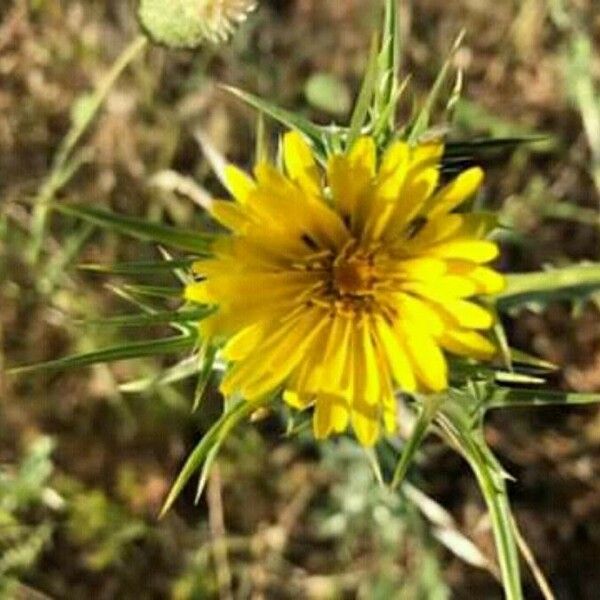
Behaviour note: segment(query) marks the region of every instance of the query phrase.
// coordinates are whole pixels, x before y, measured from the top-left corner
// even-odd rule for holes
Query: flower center
[[[366,296],[372,293],[375,280],[375,270],[370,258],[356,254],[346,257],[342,254],[334,263],[333,268],[333,284],[336,291],[342,296]]]

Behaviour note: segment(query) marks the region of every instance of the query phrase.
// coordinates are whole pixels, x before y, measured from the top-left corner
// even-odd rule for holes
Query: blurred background
[[[225,446],[200,504],[194,507],[194,489],[188,489],[163,521],[156,520],[160,506],[184,459],[220,409],[219,396],[211,393],[199,411],[192,413],[193,382],[147,387],[136,394],[119,384],[153,375],[158,365],[152,359],[20,378],[2,376],[2,367],[47,360],[151,334],[81,325],[79,321],[131,310],[108,286],[125,280],[80,271],[76,264],[157,259],[158,250],[53,214],[43,241],[36,237],[31,209],[71,119],[74,102],[96,85],[137,32],[134,3],[117,0],[0,0],[0,598],[118,599],[293,598],[500,599],[489,524],[474,480],[463,461],[433,439],[421,452],[404,496],[391,497],[377,487],[363,453],[344,438],[316,446],[305,433],[290,439],[278,415],[240,429]],[[403,70],[413,76],[403,115],[426,93],[458,32],[465,26],[468,35],[454,62],[465,72],[464,98],[456,105],[456,138],[544,134],[545,142],[524,148],[489,168],[484,202],[515,228],[503,246],[502,269],[518,272],[600,258],[600,4],[595,0],[417,0],[402,2]],[[265,0],[230,45],[183,53],[154,48],[139,57],[113,87],[104,108],[82,143],[81,167],[59,193],[58,200],[107,207],[119,212],[192,227],[202,219],[193,199],[205,192],[223,195],[195,138],[198,129],[229,159],[247,167],[253,157],[256,114],[216,87],[219,81],[239,86],[325,123],[346,119],[365,67],[371,32],[379,23],[380,3],[369,0]],[[560,600],[597,599],[600,595],[600,410],[558,408],[497,412],[488,421],[487,438],[516,482],[510,485],[516,518]],[[600,321],[597,295],[552,304],[527,306],[505,322],[512,344],[561,366],[555,384],[562,389],[600,392]],[[527,598],[541,598],[531,576],[527,575]],[[173,171],[193,180],[184,184],[163,175]],[[30,247],[41,240],[41,254],[33,261]]]

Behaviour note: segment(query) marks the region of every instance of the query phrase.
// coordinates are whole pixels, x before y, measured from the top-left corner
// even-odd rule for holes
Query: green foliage
[[[24,516],[28,510],[43,505],[48,496],[55,498],[53,491],[46,487],[49,478],[53,470],[53,465],[50,457],[55,444],[47,437],[40,437],[31,445],[22,461],[14,471],[4,468],[0,469],[0,592],[18,588],[18,578],[34,566],[43,550],[49,542],[53,532],[53,526],[50,520],[35,524],[28,524]]]
[[[362,577],[358,585],[358,596],[383,599],[424,598],[442,600],[450,597],[450,593],[443,580],[436,554],[435,545],[422,518],[412,502],[405,495],[393,492],[378,484],[362,450],[348,440],[341,440],[336,443],[324,443],[321,450],[323,466],[335,476],[336,480],[329,491],[323,507],[317,512],[316,527],[324,542],[334,542],[343,560],[348,561],[371,547],[375,549],[377,560],[371,570]],[[411,547],[414,561],[408,568],[399,558],[407,547]]]
[[[134,517],[123,510],[120,506],[108,499],[102,491],[85,489],[75,494],[70,500],[70,508],[68,526],[70,536],[74,542],[86,548],[85,562],[92,571],[100,571],[120,563],[126,560],[127,552],[133,543],[145,536],[147,532],[147,526],[143,521]]]

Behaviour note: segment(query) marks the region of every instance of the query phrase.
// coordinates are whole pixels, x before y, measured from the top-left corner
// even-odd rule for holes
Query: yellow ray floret
[[[299,133],[290,132],[283,139],[283,172],[268,163],[257,164],[252,177],[234,167],[226,168],[225,177],[234,201],[213,201],[213,217],[231,232],[214,245],[214,257],[193,265],[197,280],[185,289],[188,301],[218,306],[218,311],[200,325],[203,335],[226,342],[220,352],[229,365],[220,388],[225,395],[241,393],[249,402],[281,388],[285,402],[299,410],[314,407],[313,422],[317,439],[344,431],[350,424],[362,445],[373,445],[384,431],[395,430],[395,392],[440,392],[448,387],[447,353],[479,360],[493,359],[497,349],[484,332],[494,326],[494,316],[477,300],[481,296],[500,292],[505,279],[486,264],[498,257],[498,246],[485,238],[497,224],[491,214],[453,212],[476,193],[484,178],[480,168],[470,168],[445,185],[440,184],[441,142],[412,146],[400,141],[393,144],[379,158],[374,140],[361,137],[346,154],[333,155],[321,170],[309,145]]]

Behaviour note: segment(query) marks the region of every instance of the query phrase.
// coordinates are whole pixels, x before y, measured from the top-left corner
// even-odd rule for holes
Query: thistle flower
[[[216,44],[227,41],[234,32],[237,25],[245,21],[248,16],[257,6],[257,0],[170,0],[166,2],[162,0],[140,0],[138,12],[140,21],[146,31],[154,41],[175,48],[195,48],[207,40]]]
[[[351,424],[359,441],[366,446],[373,445],[384,430],[395,431],[395,391],[440,392],[448,387],[448,368],[445,352],[483,360],[493,358],[497,347],[481,332],[493,327],[494,317],[472,297],[499,292],[505,283],[501,275],[484,265],[498,256],[498,245],[483,238],[495,227],[495,219],[486,213],[457,214],[452,211],[475,194],[483,179],[483,170],[471,167],[445,186],[440,185],[440,162],[444,147],[439,141],[412,146],[396,141],[379,158],[373,138],[361,137],[348,153],[330,156],[323,174],[306,140],[294,131],[283,138],[284,172],[263,161],[254,168],[254,179],[230,165],[225,177],[236,202],[214,201],[212,216],[232,232],[215,243],[213,258],[197,262],[193,268],[199,280],[187,286],[185,294],[188,301],[218,306],[218,312],[200,324],[201,334],[213,340],[227,340],[221,354],[230,363],[220,387],[225,396],[239,393],[250,402],[282,387],[285,401],[295,409],[314,407],[313,426],[317,439],[344,430]]]
[[[235,27],[246,20],[249,13],[256,9],[257,4],[256,0],[200,0],[199,5],[199,16],[204,25],[205,34],[206,38],[215,43],[226,41],[235,31]]]

